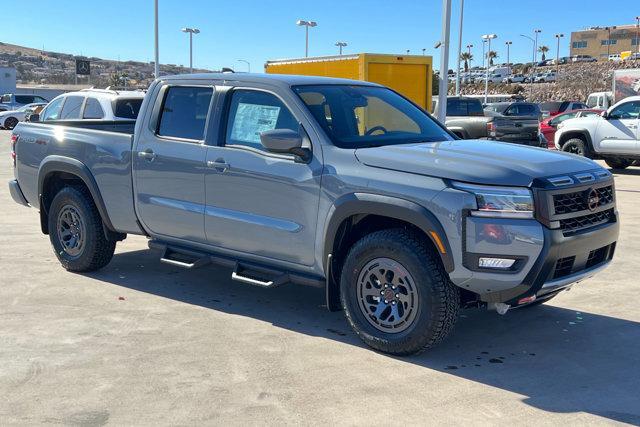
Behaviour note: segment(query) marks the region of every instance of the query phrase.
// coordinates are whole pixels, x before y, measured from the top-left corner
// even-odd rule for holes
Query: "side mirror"
[[[608,114],[606,110],[604,111],[600,114],[605,120],[608,119]]]
[[[302,147],[303,139],[299,132],[288,129],[275,129],[263,132],[260,135],[261,144],[270,152],[282,154],[292,154],[299,157],[302,160],[306,162],[311,159],[311,150]]]
[[[32,113],[32,114],[28,116],[27,121],[32,122],[39,122],[40,120],[40,114],[36,113]]]

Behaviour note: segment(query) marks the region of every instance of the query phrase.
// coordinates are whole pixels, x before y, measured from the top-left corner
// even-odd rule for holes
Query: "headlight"
[[[484,217],[515,218],[534,218],[534,205],[532,192],[528,188],[512,187],[491,187],[455,182],[453,184],[454,188],[474,194],[477,202],[477,210],[471,211],[471,216]]]

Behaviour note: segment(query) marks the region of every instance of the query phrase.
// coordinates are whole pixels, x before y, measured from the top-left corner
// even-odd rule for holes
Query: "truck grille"
[[[588,228],[593,227],[610,222],[614,216],[614,209],[610,209],[604,211],[581,216],[560,220],[560,227],[565,234]]]
[[[570,193],[558,194],[553,196],[555,214],[559,215],[589,210],[588,200],[590,189]],[[595,190],[599,198],[598,207],[607,205],[613,202],[613,188],[611,185],[599,188]]]
[[[566,188],[559,188],[555,182],[551,181],[555,188],[542,190],[536,193],[537,213],[537,218],[548,227],[554,229],[561,229],[565,236],[582,232],[603,224],[616,221],[615,202],[615,186],[611,177],[596,174],[587,173],[571,177],[565,177],[568,181],[574,183],[581,182],[580,178],[589,175],[592,179],[579,185],[572,186],[564,181],[560,186]]]

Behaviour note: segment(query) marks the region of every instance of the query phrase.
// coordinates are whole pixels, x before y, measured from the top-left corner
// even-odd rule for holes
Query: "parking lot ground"
[[[367,349],[350,330],[341,313],[328,313],[323,307],[323,290],[287,285],[271,291],[231,282],[229,271],[213,267],[188,271],[161,264],[157,254],[148,250],[145,237],[130,236],[118,246],[113,262],[101,271],[90,274],[71,274],[61,268],[46,237],[40,233],[37,211],[13,203],[5,183],[12,178],[8,132],[0,130],[0,424],[133,425],[226,423],[231,424],[480,424],[577,425],[619,422],[640,425],[640,261],[640,167],[616,175],[617,194],[623,229],[611,268],[540,307],[510,311],[504,316],[482,310],[465,310],[452,336],[440,346],[417,357],[393,358]]]

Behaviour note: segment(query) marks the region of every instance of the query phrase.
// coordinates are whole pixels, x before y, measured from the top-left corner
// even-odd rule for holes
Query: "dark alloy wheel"
[[[565,143],[562,147],[562,151],[574,154],[585,157],[589,157],[588,154],[587,148],[585,143],[583,139],[577,138],[572,138],[565,142]]]
[[[10,117],[5,120],[4,125],[5,129],[11,130],[15,128],[19,121],[14,117]]]
[[[48,221],[49,237],[57,257],[64,268],[70,271],[83,272],[96,270],[108,264],[114,253],[116,242],[105,237],[102,220],[98,211],[88,190],[83,187],[65,187],[56,194],[48,210]]]
[[[383,352],[396,355],[407,355],[417,353],[436,345],[448,335],[456,322],[460,303],[459,289],[451,283],[439,257],[424,236],[402,229],[389,229],[372,233],[362,238],[351,247],[341,271],[340,293],[341,301],[347,320],[358,336],[370,347]]]

